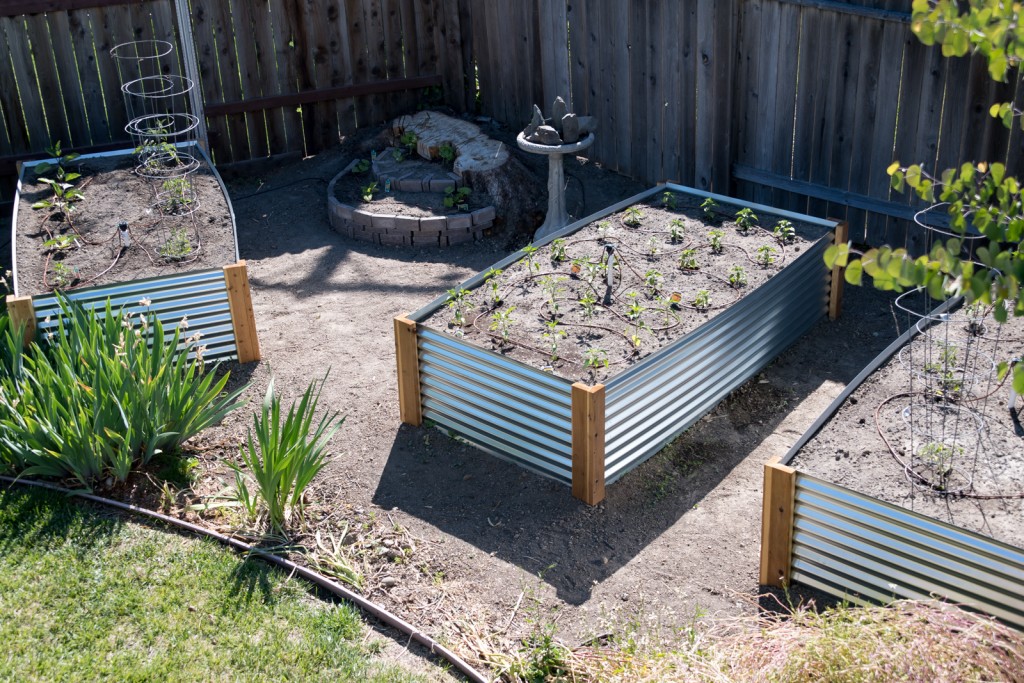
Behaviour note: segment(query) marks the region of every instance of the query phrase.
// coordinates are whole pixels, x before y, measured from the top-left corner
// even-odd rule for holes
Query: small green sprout
[[[669,233],[671,242],[676,243],[683,241],[685,230],[684,231],[685,225],[681,219],[674,219],[670,222],[669,229]]]
[[[776,250],[769,245],[761,245],[756,251],[756,262],[763,267],[767,267],[774,263],[775,259]]]
[[[700,206],[702,212],[705,219],[709,221],[712,221],[716,219],[717,215],[716,211],[718,206],[717,202],[713,199],[709,197],[704,200]]]
[[[693,306],[701,310],[705,310],[711,306],[710,292],[705,289],[699,289],[696,293],[692,302]]]
[[[489,328],[492,331],[497,331],[500,337],[502,345],[510,342],[510,335],[515,323],[512,313],[516,307],[511,305],[510,307],[496,311],[491,317],[492,322]]]
[[[684,270],[698,270],[700,266],[697,257],[697,253],[696,249],[684,249],[680,251],[679,262],[679,267]]]
[[[792,222],[784,219],[778,221],[775,226],[773,232],[774,237],[781,243],[784,244],[791,242],[795,239],[796,235],[795,228]]]
[[[746,285],[748,281],[745,269],[742,265],[734,265],[730,270],[728,276],[728,281],[731,286],[735,288],[738,288]]]
[[[719,229],[715,229],[708,232],[707,234],[712,252],[717,253],[721,253],[724,248],[722,241],[725,232]]]
[[[644,215],[642,211],[638,206],[634,205],[626,209],[623,215],[622,222],[629,227],[636,227],[641,226]]]
[[[757,215],[749,208],[743,208],[738,211],[736,215],[736,223],[739,229],[742,234],[747,234],[750,228],[757,225],[758,219]]]

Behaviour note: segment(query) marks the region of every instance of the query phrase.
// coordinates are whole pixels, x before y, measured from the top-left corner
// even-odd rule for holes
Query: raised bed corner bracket
[[[829,305],[828,314],[830,320],[836,320],[841,314],[845,267],[836,265],[832,267],[829,295]],[[849,229],[848,223],[844,221],[838,221],[835,228],[834,237],[834,245],[844,244],[848,241]]]
[[[23,345],[27,348],[35,338],[36,330],[36,320],[32,296],[20,296],[8,295],[6,301],[12,329],[24,328]]]
[[[261,352],[257,333],[245,259],[223,268],[239,363],[244,363],[261,360]]]
[[[404,316],[394,317],[394,325],[398,386],[401,421],[412,426],[420,426],[422,422],[422,411],[420,394],[417,324]]]
[[[572,385],[572,495],[590,505],[597,505],[605,498],[605,386],[601,384],[591,386],[579,382]]]
[[[779,464],[777,458],[765,464],[764,478],[760,570],[759,581],[761,585],[784,588],[790,582],[791,556],[796,483],[796,472],[793,468]]]

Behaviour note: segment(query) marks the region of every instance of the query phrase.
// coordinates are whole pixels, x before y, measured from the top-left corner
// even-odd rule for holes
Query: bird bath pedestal
[[[563,155],[576,153],[589,147],[594,142],[594,133],[588,133],[586,137],[576,143],[557,145],[547,145],[535,143],[526,140],[524,134],[520,133],[517,137],[517,145],[525,152],[548,155],[549,162],[548,192],[549,196],[548,211],[544,222],[535,233],[534,241],[539,240],[563,228],[569,223],[564,192],[564,184]]]

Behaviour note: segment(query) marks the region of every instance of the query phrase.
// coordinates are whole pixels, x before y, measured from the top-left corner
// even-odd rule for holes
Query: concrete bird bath
[[[565,201],[563,158],[564,154],[574,154],[591,146],[594,141],[594,133],[590,132],[582,139],[575,143],[556,145],[548,145],[531,142],[526,139],[525,133],[521,132],[517,137],[517,144],[523,150],[530,153],[548,155],[549,162],[548,192],[549,196],[548,211],[544,222],[535,233],[534,240],[539,240],[565,227],[569,222]]]

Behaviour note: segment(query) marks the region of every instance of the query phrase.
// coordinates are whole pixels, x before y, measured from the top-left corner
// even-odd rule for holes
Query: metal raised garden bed
[[[889,346],[864,369],[828,407],[782,459],[765,465],[763,501],[760,584],[782,587],[792,582],[810,586],[858,604],[887,602],[897,599],[946,599],[992,616],[1018,628],[1024,628],[1024,550],[810,475],[788,465],[867,378],[916,336],[921,330],[916,324]],[[950,300],[933,313],[940,316],[958,302]]]
[[[828,232],[785,266],[778,274],[701,326],[612,377],[603,384],[589,385],[555,376],[424,325],[423,321],[446,304],[445,295],[411,314],[394,319],[402,421],[418,426],[425,418],[457,434],[486,451],[571,486],[574,496],[593,505],[603,499],[606,486],[651,457],[777,356],[831,310],[838,312],[840,288],[830,289],[833,277],[822,256],[839,234],[845,240],[845,225],[758,205],[673,184],[660,185],[570,225],[534,245],[539,247],[666,190],[737,206],[821,227]],[[482,272],[461,285],[467,290],[481,286],[486,276]],[[519,251],[493,266],[498,270],[526,256]]]
[[[235,262],[219,268],[209,268],[63,291],[66,298],[91,310],[103,312],[109,300],[112,310],[134,315],[144,313],[156,315],[170,335],[187,315],[187,329],[182,329],[182,337],[198,336],[197,344],[205,347],[203,358],[214,360],[231,359],[247,362],[261,359],[245,261],[239,259],[234,214],[226,187],[205,151],[199,145],[186,145],[190,153],[201,157],[220,186],[227,204],[234,240]],[[22,294],[19,284],[16,252],[19,202],[22,184],[26,171],[41,163],[57,161],[51,159],[27,162],[21,166],[12,222],[13,295],[7,297],[8,311],[14,324],[26,326],[26,342],[57,327],[60,314],[60,306],[56,294],[50,293],[32,295]],[[134,150],[119,150],[80,156],[84,161],[91,158],[131,156]]]

